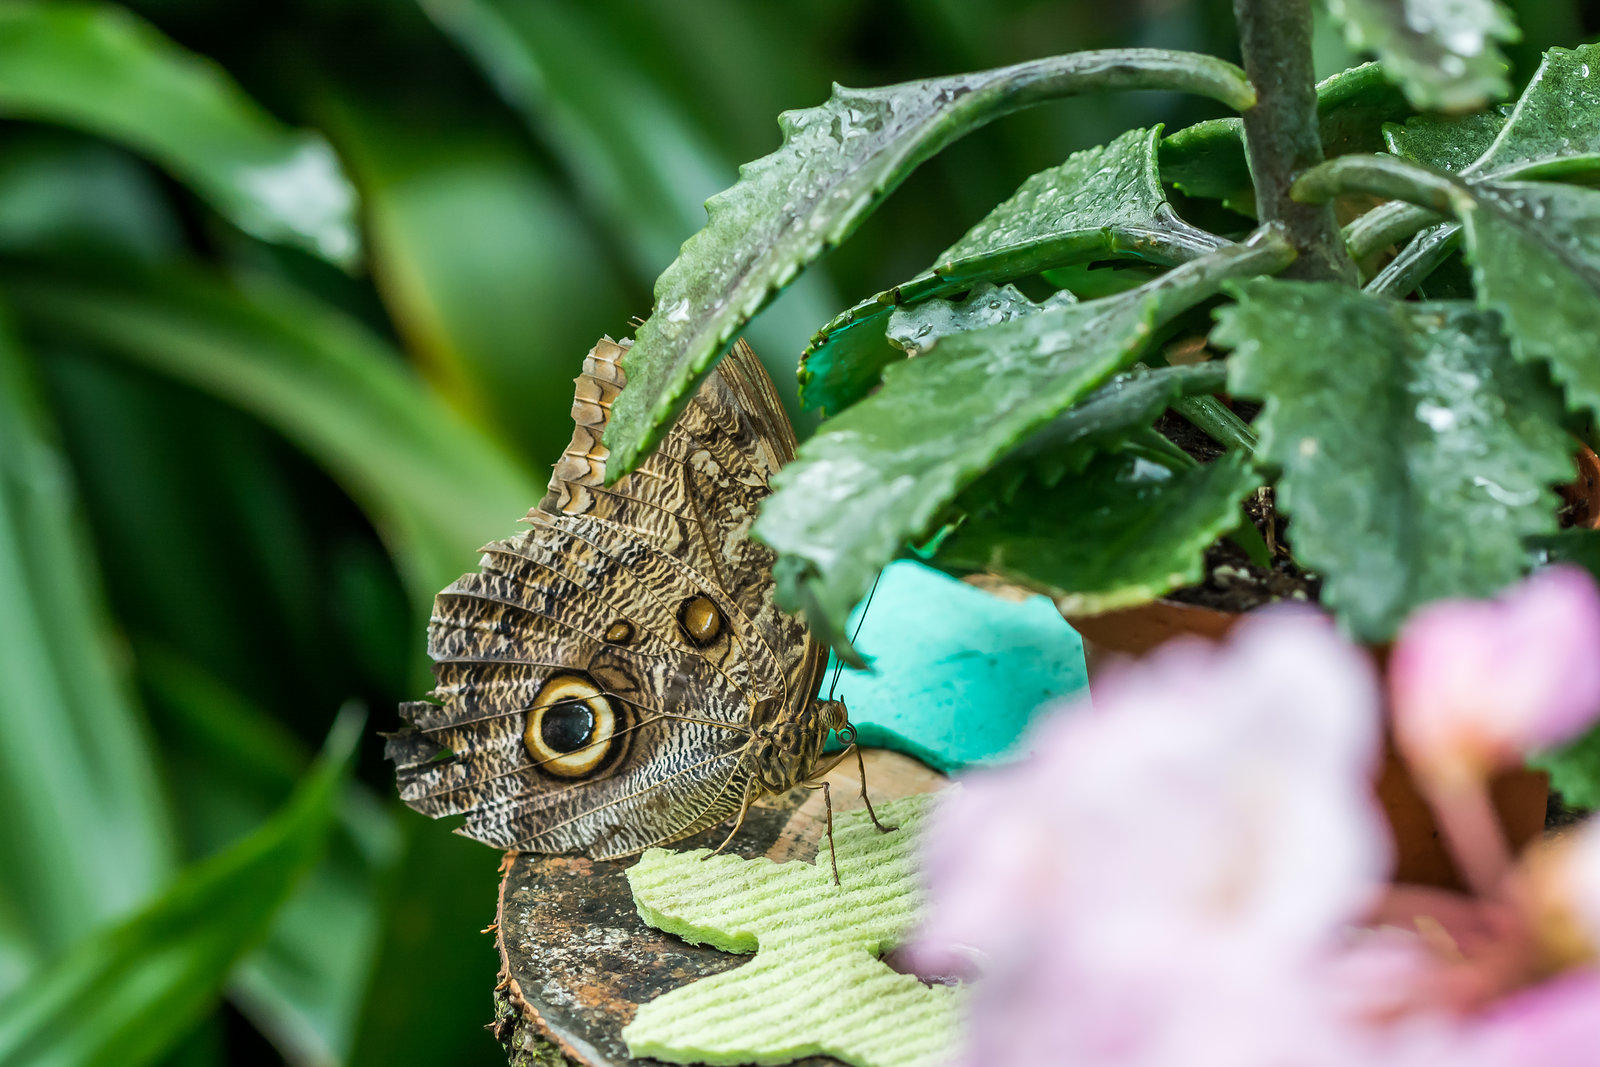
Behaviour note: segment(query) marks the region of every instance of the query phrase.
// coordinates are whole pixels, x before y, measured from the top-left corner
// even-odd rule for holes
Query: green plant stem
[[[1177,471],[1194,469],[1199,466],[1198,461],[1160,432],[1148,427],[1129,435],[1126,445],[1128,451],[1159,463],[1171,470]]]
[[[1326,162],[1303,174],[1293,184],[1292,195],[1298,201],[1308,204],[1325,204],[1338,195],[1349,193],[1365,193],[1405,202],[1442,214],[1452,214],[1454,198],[1462,187],[1457,179],[1425,167],[1389,156],[1364,155],[1342,157]]]
[[[1366,292],[1376,295],[1403,297],[1414,291],[1459,246],[1460,228],[1452,225],[1438,228],[1422,235],[1408,245],[1375,277],[1365,287]]]
[[[1253,453],[1257,439],[1249,426],[1218,398],[1208,395],[1183,396],[1171,405],[1175,411],[1227,449]]]
[[[1289,194],[1296,177],[1324,160],[1317,120],[1317,102],[1311,52],[1312,15],[1308,0],[1233,0],[1245,69],[1258,94],[1258,104],[1242,114],[1258,213],[1261,221],[1283,223],[1300,258],[1285,271],[1288,277],[1357,283],[1357,268],[1347,252],[1331,205],[1296,202]]]
[[[1226,280],[1282,273],[1295,262],[1296,254],[1283,227],[1276,225],[1264,225],[1256,230],[1245,242],[1228,246],[1178,266],[1143,287],[1150,300],[1152,314],[1156,321],[1166,321],[1195,305],[1197,293],[1214,294]]]
[[[1345,228],[1344,234],[1349,252],[1358,261],[1410,237],[1425,227],[1441,220],[1435,212],[1403,202],[1392,202],[1380,206],[1364,214]]]

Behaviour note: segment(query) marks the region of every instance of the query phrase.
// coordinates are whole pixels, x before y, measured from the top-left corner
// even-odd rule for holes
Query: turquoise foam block
[[[859,605],[850,625],[861,624],[855,645],[873,663],[869,671],[843,670],[835,696],[845,701],[862,744],[900,750],[945,773],[1019,756],[1017,742],[1045,703],[1083,691],[1087,683],[1081,639],[1045,596],[1035,596],[1019,603],[1001,599],[914,561],[901,560],[888,565],[864,615]]]

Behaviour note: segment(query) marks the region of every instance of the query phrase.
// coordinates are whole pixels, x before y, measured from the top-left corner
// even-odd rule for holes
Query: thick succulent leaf
[[[341,265],[355,262],[360,252],[355,193],[329,146],[320,136],[284,127],[250,99],[221,70],[183,50],[118,5],[14,0],[0,6],[0,114],[74,127],[124,144],[166,167],[241,229],[263,239],[297,244]]]
[[[1013,453],[1014,459],[1037,464],[1036,471],[1048,485],[1055,481],[1045,470],[1080,470],[1094,450],[1113,450],[1130,432],[1149,426],[1164,410],[1182,397],[1220,392],[1226,385],[1226,366],[1220,361],[1186,365],[1151,368],[1140,365],[1128,372],[1116,376],[1020,444]]]
[[[1076,260],[1117,255],[1143,255],[1162,263],[1181,262],[1216,246],[1219,240],[1185,225],[1167,207],[1156,167],[1156,146],[1161,128],[1130,131],[1108,144],[1075,153],[1062,164],[1037,173],[940,256],[933,267],[909,281],[871,297],[840,314],[816,334],[800,360],[801,399],[806,405],[837,414],[876,386],[884,367],[902,357],[885,339],[886,322],[896,308],[967,287],[975,279],[999,281],[1021,277]]]
[[[1056,57],[989,71],[868,90],[838,88],[824,106],[783,114],[784,144],[774,153],[741,167],[741,182],[707,201],[708,222],[657,281],[655,307],[625,361],[630,386],[619,396],[605,440],[612,453],[607,475],[612,481],[628,472],[653,447],[736,330],[807,264],[848,235],[917,165],[963,134],[995,118],[1044,100],[1090,90],[1133,88],[1189,90],[1212,96],[1241,109],[1254,103],[1254,91],[1237,68],[1209,57],[1133,48]]]
[[[1239,500],[1260,483],[1240,453],[1230,453],[1207,465],[1177,472],[1135,455],[1100,455],[1079,475],[1050,488],[1025,487],[1010,506],[992,515],[970,519],[940,543],[934,562],[950,569],[991,572],[1057,598],[1060,609],[1070,614],[1094,614],[1144,602],[1203,577],[1205,548],[1240,522]]]
[[[359,717],[341,717],[318,762],[289,801],[273,818],[229,850],[185,870],[165,893],[124,923],[95,931],[0,1005],[0,1062],[40,1064],[122,1064],[134,1067],[156,1060],[179,1041],[217,998],[233,963],[263,936],[272,918],[321,850],[362,729]],[[110,867],[100,877],[114,879],[119,873]]]
[[[506,451],[442,403],[405,370],[403,359],[375,338],[324,305],[279,288],[261,284],[248,296],[200,276],[179,272],[98,277],[46,273],[34,268],[0,272],[0,284],[12,294],[20,317],[168,374],[254,413],[326,467],[364,509],[390,545],[419,607],[427,607],[436,591],[470,565],[477,546],[505,532],[541,494],[538,484]]]
[[[1204,121],[1173,133],[1160,143],[1160,177],[1187,195],[1223,201],[1225,205],[1249,215],[1254,215],[1253,189],[1243,143],[1243,123],[1238,117]],[[1407,116],[1411,110],[1403,95],[1384,77],[1377,63],[1369,63],[1333,75],[1317,85],[1319,132],[1328,158],[1350,153],[1380,150],[1384,124]]]
[[[1231,391],[1266,402],[1256,421],[1260,458],[1282,466],[1277,502],[1291,519],[1296,558],[1324,576],[1324,598],[1357,636],[1385,640],[1413,608],[1440,597],[1490,595],[1525,572],[1524,537],[1554,530],[1556,497],[1550,486],[1572,477],[1573,468],[1555,394],[1511,358],[1495,317],[1463,303],[1401,303],[1325,283],[1287,283],[1266,279],[1238,285],[1239,302],[1221,310],[1213,342],[1237,349],[1229,361]]]
[[[1569,405],[1600,414],[1600,227],[1600,191],[1556,184],[1507,183],[1458,192],[1455,198],[1479,304],[1503,315],[1515,354],[1524,361],[1545,363],[1566,389]]]
[[[1075,302],[1075,297],[1068,291],[1057,292],[1040,304],[1032,301],[1011,285],[998,287],[981,281],[960,301],[932,299],[894,310],[889,319],[886,331],[886,340],[911,358],[933,347],[942,338],[952,334],[992,326],[1048,309]]]
[[[1520,35],[1509,13],[1499,0],[1328,0],[1331,13],[1343,23],[1349,45],[1356,50],[1376,53],[1386,73],[1404,89],[1413,106],[1423,110],[1464,111],[1482,106],[1488,100],[1503,97],[1508,92],[1507,63],[1498,43],[1516,41]]]
[[[0,802],[7,811],[0,885],[4,954],[14,962],[0,976],[16,981],[26,969],[57,954],[99,922],[129,913],[165,883],[176,865],[175,836],[157,772],[157,754],[119,664],[119,648],[105,611],[92,549],[81,525],[73,477],[55,441],[49,417],[6,321],[0,324],[0,585],[6,610],[0,612],[0,725]]]
[[[879,391],[825,424],[775,480],[777,491],[763,506],[755,534],[781,552],[778,602],[804,611],[819,633],[836,634],[877,571],[910,540],[925,536],[946,505],[1001,458],[1136,359],[1157,324],[1213,295],[1224,279],[1280,270],[1293,256],[1282,236],[1267,230],[1249,245],[1233,245],[1176,269],[1137,291],[1089,302],[1069,304],[982,329],[949,335],[926,354],[891,366]]]

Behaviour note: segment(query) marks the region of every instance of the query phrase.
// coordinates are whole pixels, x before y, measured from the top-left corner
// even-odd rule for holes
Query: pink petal
[[[1443,601],[1419,611],[1403,629],[1390,662],[1390,687],[1397,740],[1413,763],[1438,775],[1484,776],[1505,765],[1518,763],[1526,753],[1571,739],[1592,724],[1600,710],[1600,594],[1586,571],[1564,566],[1545,569],[1495,601]]]

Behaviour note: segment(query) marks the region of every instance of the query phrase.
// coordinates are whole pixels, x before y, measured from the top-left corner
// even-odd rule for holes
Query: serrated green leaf
[[[931,299],[893,310],[884,335],[890,344],[912,357],[932,347],[942,338],[956,333],[985,328],[1052,308],[1075,302],[1075,296],[1065,291],[1055,293],[1041,304],[1032,301],[1011,285],[1000,287],[981,281],[959,302]]]
[[[1574,169],[1573,180],[1586,180],[1593,172],[1592,160],[1600,150],[1600,72],[1600,46],[1586,45],[1576,49],[1550,49],[1513,108],[1456,117],[1423,116],[1384,130],[1389,151],[1401,158],[1440,170],[1457,172],[1470,183],[1513,177],[1527,168],[1540,168],[1540,178],[1561,179],[1551,168],[1566,159]],[[1349,226],[1346,236],[1352,252],[1359,258],[1414,233],[1437,216],[1406,202],[1395,202],[1378,207]],[[1447,222],[1420,235],[1384,273],[1388,276],[1375,291],[1402,297],[1442,258],[1440,251],[1458,227]]]
[[[230,850],[185,870],[164,894],[123,924],[94,932],[0,1005],[0,1062],[45,1065],[143,1065],[170,1051],[215,1000],[234,961],[263,936],[273,916],[321,850],[362,727],[359,717],[346,716],[336,723],[321,757],[287,804],[269,821]],[[115,868],[104,871],[103,878],[117,878]]]
[[[158,758],[139,708],[119,667],[119,642],[107,618],[92,550],[81,524],[73,476],[53,437],[53,428],[7,317],[0,321],[0,584],[6,609],[0,615],[0,722],[0,802],[7,812],[0,835],[0,916],[6,955],[17,959],[10,978],[64,950],[96,924],[130,912],[164,884],[177,864],[175,838],[157,770]]]
[[[1138,253],[1156,262],[1179,263],[1214,247],[1221,241],[1178,221],[1165,201],[1156,168],[1156,145],[1161,128],[1130,131],[1108,144],[1075,153],[1062,164],[1037,173],[940,256],[933,267],[909,281],[867,299],[840,314],[816,334],[800,359],[801,401],[831,413],[842,411],[876,385],[884,368],[902,357],[884,338],[887,321],[897,308],[965,288],[975,279],[998,281],[1021,277],[1079,259]]]
[[[1221,118],[1198,123],[1176,132],[1160,142],[1160,178],[1190,196],[1219,200],[1234,210],[1254,216],[1253,188],[1243,143],[1243,124],[1239,118]],[[1383,75],[1377,63],[1368,63],[1331,76],[1317,85],[1319,131],[1326,156],[1330,158],[1354,152],[1375,151],[1382,147],[1381,132],[1385,124],[1406,116],[1411,110],[1403,95]]]
[[[1491,177],[1506,174],[1510,169],[1562,157],[1600,153],[1600,69],[1600,45],[1589,44],[1572,49],[1556,48],[1549,49],[1493,142],[1465,173],[1470,176]]]
[[[966,522],[940,544],[934,563],[958,570],[991,572],[1056,598],[1063,613],[1095,614],[1147,601],[1203,577],[1205,548],[1240,522],[1239,500],[1260,483],[1242,455],[1233,452],[1196,469],[1175,472],[1136,455],[1103,455],[1093,460],[1084,472],[1052,489],[1023,493],[1008,509]]]
[[[1544,362],[1566,390],[1569,405],[1600,413],[1600,253],[1600,191],[1555,184],[1504,183],[1455,196],[1479,304],[1503,315],[1515,354],[1525,362]]]
[[[741,167],[741,182],[707,201],[708,222],[657,281],[655,306],[624,361],[629,383],[617,402],[605,440],[611,454],[608,479],[623,477],[657,442],[736,330],[806,265],[847,236],[916,166],[962,135],[995,118],[1044,100],[1090,90],[1157,88],[1194,91],[1242,108],[1254,103],[1254,91],[1236,67],[1210,57],[1133,48],[1056,57],[989,71],[868,90],[838,88],[824,106],[783,114],[784,144],[774,153]]]
[[[950,335],[926,354],[891,366],[879,391],[828,422],[775,479],[776,493],[765,503],[754,529],[757,536],[780,551],[779,604],[804,610],[816,631],[835,635],[879,568],[899,552],[906,541],[925,536],[943,508],[994,463],[1137,358],[1155,326],[1214,294],[1224,279],[1280,270],[1294,255],[1283,238],[1269,229],[1247,245],[1233,245],[1176,269],[1137,291],[1092,302],[1070,304],[983,329]]]
[[[1508,93],[1507,62],[1497,44],[1516,41],[1521,36],[1507,9],[1496,0],[1329,0],[1330,12],[1343,23],[1348,44],[1355,50],[1375,53],[1388,76],[1399,84],[1417,109],[1465,112]]]
[[[403,359],[352,321],[320,303],[277,286],[259,285],[247,296],[198,274],[171,272],[94,277],[9,268],[0,271],[0,285],[14,296],[19,317],[70,337],[87,340],[247,409],[322,463],[365,510],[389,544],[418,606],[427,606],[436,591],[470,565],[477,546],[505,531],[542,493],[517,460],[443,404],[404,368]]]
[[[1385,128],[1385,141],[1390,151],[1399,157],[1475,179],[1504,177],[1521,168],[1567,157],[1600,154],[1600,45],[1549,49],[1514,106],[1459,117],[1422,116]]]
[[[1237,350],[1229,361],[1231,392],[1265,402],[1254,425],[1260,435],[1258,457],[1282,467],[1277,504],[1291,519],[1296,558],[1324,576],[1323,596],[1357,637],[1385,641],[1413,608],[1440,597],[1488,597],[1526,571],[1525,537],[1554,530],[1556,498],[1550,486],[1572,477],[1572,463],[1555,396],[1510,357],[1496,317],[1461,303],[1401,303],[1326,283],[1288,283],[1265,279],[1234,286],[1240,302],[1220,310],[1212,341]]]
[[[185,182],[235,225],[259,238],[302,246],[336,263],[350,265],[360,257],[360,239],[355,220],[356,195],[328,144],[319,135],[287,129],[249,98],[220,69],[183,50],[120,6],[93,3],[14,0],[0,7],[0,115],[66,125],[114,140],[155,160]]]

